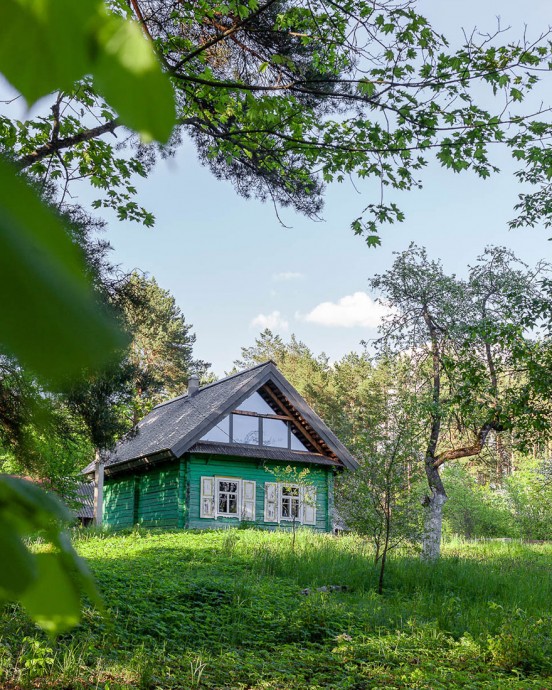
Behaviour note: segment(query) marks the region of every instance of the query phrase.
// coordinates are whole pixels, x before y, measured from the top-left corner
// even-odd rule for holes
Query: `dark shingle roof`
[[[162,453],[169,457],[180,457],[186,452],[190,451],[203,435],[258,388],[269,382],[276,386],[291,404],[306,420],[343,465],[352,469],[358,464],[348,451],[282,375],[273,362],[266,362],[200,388],[193,396],[183,395],[157,406],[125,437],[120,441],[105,461],[105,467],[115,470],[115,466],[122,466],[133,461]],[[90,473],[95,469],[92,462],[83,472]],[[262,448],[256,446],[255,457],[261,457]],[[313,453],[309,455],[322,458],[326,457]],[[237,449],[236,444],[227,448]]]
[[[92,519],[94,518],[94,486],[92,482],[82,482],[78,485],[74,502],[78,503],[78,507],[74,511],[76,517]]]

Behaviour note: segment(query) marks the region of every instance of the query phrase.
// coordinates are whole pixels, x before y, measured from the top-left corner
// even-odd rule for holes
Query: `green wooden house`
[[[114,528],[142,525],[154,527],[215,528],[247,522],[266,528],[299,524],[327,532],[333,529],[333,489],[336,473],[358,467],[356,460],[270,361],[200,388],[196,376],[190,379],[187,394],[157,406],[119,443],[103,464],[103,523]],[[292,474],[282,478],[286,468],[292,468]],[[84,472],[92,473],[95,465],[90,465]]]

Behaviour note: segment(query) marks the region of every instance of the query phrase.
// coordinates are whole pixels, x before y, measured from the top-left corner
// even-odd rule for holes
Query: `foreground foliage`
[[[309,689],[398,688],[436,689],[455,687],[516,689],[552,687],[552,619],[548,611],[552,587],[550,545],[522,545],[516,542],[467,544],[449,542],[439,564],[422,564],[415,554],[396,556],[390,563],[385,595],[375,594],[377,575],[367,543],[355,536],[337,538],[300,532],[293,553],[290,534],[233,530],[205,533],[157,533],[136,531],[118,535],[84,534],[76,541],[79,552],[87,558],[103,591],[109,615],[104,619],[90,608],[81,627],[53,641],[33,627],[15,606],[0,615],[0,680],[4,687],[115,688]],[[346,585],[347,591],[316,591],[319,586]]]
[[[172,154],[186,140],[192,140],[201,161],[219,179],[229,180],[243,197],[255,197],[317,218],[322,210],[325,185],[354,179],[357,189],[370,179],[382,189],[378,200],[371,192],[350,218],[353,231],[377,246],[381,224],[403,221],[405,215],[392,194],[420,188],[425,167],[433,160],[455,173],[470,170],[483,179],[498,171],[497,147],[511,154],[524,189],[516,208],[515,227],[550,223],[550,151],[545,144],[551,132],[547,102],[535,109],[531,102],[546,98],[550,56],[549,31],[516,37],[496,26],[466,35],[462,45],[455,47],[420,13],[416,0],[333,0],[328,4],[303,0],[225,0],[221,1],[113,0],[109,16],[92,0],[75,10],[45,13],[42,23],[28,21],[30,35],[52,36],[53,45],[61,45],[53,65],[46,58],[21,90],[31,98],[52,91],[41,114],[20,122],[15,107],[0,116],[0,144],[31,177],[55,181],[62,203],[69,204],[76,182],[87,178],[98,195],[93,206],[113,209],[120,219],[154,224],[154,214],[140,206],[135,178],[147,176],[156,158]],[[177,125],[166,147],[144,147],[124,129],[129,127],[165,142],[171,131],[171,84],[176,98]],[[21,46],[18,32],[12,29],[1,58],[26,66],[29,51]],[[152,51],[156,53],[170,82],[159,81]],[[13,68],[4,71],[14,86],[18,72]],[[105,25],[96,37],[92,30],[101,19]],[[87,8],[97,21],[81,19]],[[16,27],[26,26],[18,11]],[[10,0],[9,6],[34,5]],[[139,51],[128,59],[135,42]],[[92,71],[93,81],[81,77]],[[136,21],[123,23],[122,16]]]

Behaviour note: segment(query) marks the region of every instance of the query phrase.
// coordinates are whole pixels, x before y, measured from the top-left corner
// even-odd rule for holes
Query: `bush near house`
[[[202,532],[159,532],[139,529],[114,535],[92,531],[76,537],[77,550],[87,558],[103,593],[108,612],[106,618],[89,608],[79,628],[54,640],[40,633],[14,605],[0,613],[0,687],[56,688],[118,690],[133,688],[236,690],[348,690],[374,688],[437,690],[460,687],[494,690],[552,689],[552,545],[524,545],[517,542],[472,544],[452,541],[444,546],[442,559],[437,564],[423,564],[417,555],[403,552],[390,560],[387,587],[382,597],[375,593],[377,574],[368,542],[351,534],[340,538],[300,530],[293,552],[290,533],[245,529]],[[328,585],[347,587],[333,592]]]

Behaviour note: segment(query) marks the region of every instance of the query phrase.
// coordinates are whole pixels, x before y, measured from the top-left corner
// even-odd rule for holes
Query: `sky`
[[[271,205],[240,198],[229,183],[217,181],[198,161],[192,144],[185,144],[174,159],[159,163],[148,179],[139,183],[139,203],[156,214],[156,227],[151,229],[110,219],[106,237],[114,248],[112,259],[126,269],[141,269],[172,294],[197,336],[195,356],[211,362],[214,373],[222,376],[239,356],[241,347],[252,345],[258,333],[267,326],[287,339],[293,332],[316,353],[324,352],[335,361],[351,350],[361,350],[360,341],[374,339],[383,308],[374,303],[367,279],[390,268],[394,252],[405,250],[412,241],[427,248],[431,258],[440,258],[446,270],[462,275],[488,244],[509,246],[520,258],[530,263],[550,258],[552,229],[507,230],[507,223],[512,217],[518,191],[508,159],[503,159],[503,171],[485,182],[471,174],[456,175],[433,164],[423,173],[424,190],[393,195],[406,215],[404,223],[382,229],[382,246],[372,249],[350,231],[350,223],[369,202],[378,196],[378,186],[372,182],[363,183],[358,192],[349,185],[334,185],[327,190],[323,222],[313,222],[287,209],[280,214],[288,229],[281,226]],[[548,0],[486,0],[482,1],[420,0],[419,10],[454,42],[462,39],[461,28],[492,31],[500,14],[503,26],[512,25],[511,38],[522,35],[526,23],[531,37],[539,34],[552,20]]]

